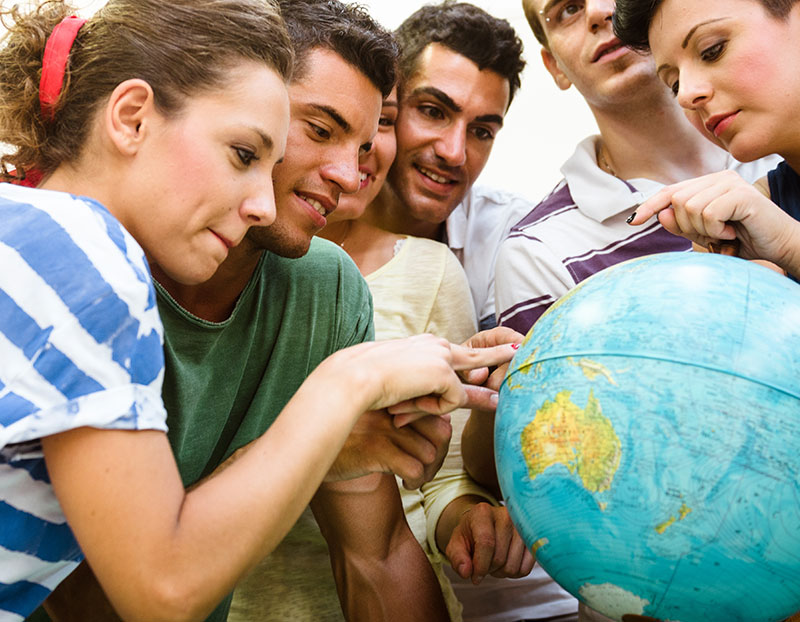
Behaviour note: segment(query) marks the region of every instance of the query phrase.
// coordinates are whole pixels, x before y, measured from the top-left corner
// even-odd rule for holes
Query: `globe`
[[[514,524],[552,578],[588,606],[613,619],[686,622],[779,621],[800,610],[800,286],[772,270],[738,258],[690,252],[655,255],[628,261],[596,274],[576,287],[538,320],[516,354],[500,392],[495,431],[495,451],[500,485]]]

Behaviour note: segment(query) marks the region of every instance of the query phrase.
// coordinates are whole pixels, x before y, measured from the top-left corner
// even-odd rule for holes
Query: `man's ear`
[[[549,50],[542,48],[541,51],[541,55],[544,65],[553,78],[557,86],[562,90],[568,90],[572,84],[569,79],[560,68],[556,59]]]
[[[140,79],[130,79],[121,83],[115,88],[110,97],[105,112],[104,125],[109,139],[116,149],[123,155],[134,155],[141,145],[153,121],[153,116],[156,112],[153,91],[150,85],[145,81]]]

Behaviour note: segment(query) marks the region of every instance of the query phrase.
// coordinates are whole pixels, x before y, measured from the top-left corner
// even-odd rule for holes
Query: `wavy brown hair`
[[[8,9],[0,3],[0,19],[9,32],[0,41],[0,141],[11,146],[12,153],[0,157],[0,176],[22,178],[31,170],[47,175],[63,162],[75,161],[80,155],[95,115],[115,87],[127,79],[140,78],[149,83],[153,90],[156,105],[162,114],[173,115],[180,111],[187,97],[225,86],[230,68],[243,60],[263,62],[288,81],[291,76],[294,56],[285,26],[276,4],[270,0],[111,0],[81,28],[71,50],[62,91],[56,104],[52,121],[45,120],[40,113],[39,88],[45,44],[52,30],[64,17],[75,14],[75,9],[63,0],[46,0],[24,12],[16,6]]]

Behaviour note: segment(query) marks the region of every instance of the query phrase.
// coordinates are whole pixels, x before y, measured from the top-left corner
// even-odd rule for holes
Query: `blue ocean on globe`
[[[516,527],[553,579],[592,608],[616,620],[654,619],[675,622],[774,622],[800,611],[800,286],[772,270],[738,258],[691,252],[660,254],[632,260],[600,272],[573,289],[537,322],[514,358],[501,391],[495,430],[495,451],[501,489]]]

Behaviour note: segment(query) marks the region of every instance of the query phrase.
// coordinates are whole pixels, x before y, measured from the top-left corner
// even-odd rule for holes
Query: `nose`
[[[615,5],[614,0],[586,0],[585,7],[586,17],[589,28],[592,32],[597,32],[605,26],[610,27]]]
[[[688,110],[693,110],[703,105],[711,97],[712,93],[711,87],[708,81],[688,71],[681,71],[678,87],[677,99],[680,106]]]
[[[340,158],[330,161],[322,170],[323,177],[339,186],[343,193],[350,194],[357,192],[360,184],[359,159],[359,153],[344,155]]]
[[[249,226],[267,226],[273,223],[276,217],[276,207],[271,175],[268,182],[259,184],[242,202],[240,209],[240,213],[242,217]]]
[[[446,165],[453,167],[463,166],[466,162],[466,151],[467,129],[462,123],[453,123],[442,132],[434,144],[434,150],[436,155],[443,160]]]

